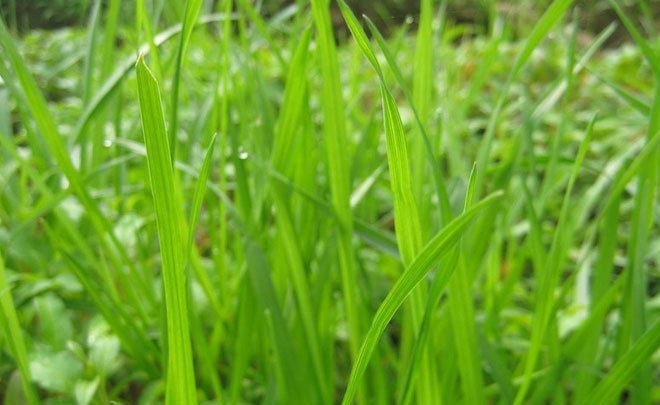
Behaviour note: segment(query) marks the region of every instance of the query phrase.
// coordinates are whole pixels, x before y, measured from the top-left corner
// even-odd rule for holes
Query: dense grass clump
[[[660,43],[646,3],[639,18],[615,1],[600,2],[619,17],[595,35],[581,26],[580,2],[557,0],[529,12],[536,23],[512,25],[505,8],[491,3],[487,25],[457,24],[444,1],[420,0],[414,24],[392,25],[385,36],[369,16],[358,17],[350,1],[299,0],[275,15],[265,14],[253,0],[122,1],[91,1],[88,26],[55,31],[31,31],[18,38],[0,19],[0,402],[11,404],[205,403],[362,404],[592,404],[660,402],[660,320],[659,303]],[[626,36],[611,42],[617,28],[624,27]]]

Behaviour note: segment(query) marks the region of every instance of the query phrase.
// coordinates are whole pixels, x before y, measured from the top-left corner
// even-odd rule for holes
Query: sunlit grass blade
[[[21,384],[28,404],[35,405],[39,403],[38,396],[33,384],[28,362],[28,353],[23,335],[23,331],[20,325],[11,292],[12,288],[7,279],[4,261],[1,251],[0,253],[0,330],[3,332],[4,340],[17,365],[20,375]]]
[[[480,212],[495,202],[503,195],[500,191],[488,196],[449,223],[435,236],[429,242],[407,268],[403,274],[397,281],[381,304],[372,321],[371,326],[365,337],[359,356],[353,367],[343,399],[342,404],[346,405],[351,403],[371,357],[383,332],[397,310],[414,289],[430,270],[436,265],[438,260],[450,251],[472,219]],[[453,272],[454,268],[441,269],[435,277],[442,277],[445,287]]]
[[[163,285],[167,323],[167,379],[166,400],[167,404],[196,404],[197,400],[189,329],[186,278],[184,265],[183,246],[180,229],[183,222],[181,218],[182,213],[178,201],[175,180],[158,85],[145,63],[143,58],[139,58],[137,63],[138,87],[142,125],[146,147],[150,182],[154,200],[160,246],[162,265]]]

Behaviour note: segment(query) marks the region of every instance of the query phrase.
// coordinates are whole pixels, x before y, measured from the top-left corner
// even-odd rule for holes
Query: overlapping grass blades
[[[403,274],[397,281],[381,304],[373,319],[361,348],[359,356],[354,364],[342,402],[346,405],[351,403],[372,354],[385,328],[403,302],[443,255],[447,254],[459,239],[463,231],[474,217],[481,211],[498,200],[503,195],[500,191],[486,197],[444,227],[438,234],[434,236],[407,268]],[[445,268],[435,276],[442,278],[444,288],[453,273],[454,268]]]

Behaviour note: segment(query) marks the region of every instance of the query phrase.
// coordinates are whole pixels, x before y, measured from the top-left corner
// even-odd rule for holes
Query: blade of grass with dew
[[[312,13],[316,30],[316,39],[322,79],[321,98],[321,109],[323,113],[323,128],[332,204],[340,224],[337,230],[338,238],[339,263],[343,296],[348,326],[350,352],[352,362],[356,361],[363,333],[361,308],[357,291],[359,283],[354,262],[354,255],[352,243],[353,223],[350,205],[350,176],[349,161],[345,149],[348,142],[344,112],[344,105],[337,53],[330,15],[328,2],[323,0],[312,0]]]
[[[182,209],[177,204],[175,180],[158,85],[145,63],[143,58],[139,58],[136,67],[140,107],[150,180],[154,201],[161,252],[166,315],[167,319],[167,373],[166,404],[197,404],[188,315],[186,277],[182,253],[183,248],[180,231]]]
[[[532,31],[528,36],[522,50],[515,59],[507,80],[498,97],[496,105],[490,116],[485,134],[478,151],[477,156],[477,170],[476,191],[477,195],[480,195],[484,186],[484,182],[492,144],[503,107],[511,87],[528,61],[532,53],[553,27],[564,15],[574,0],[554,0],[548,7],[543,15],[535,25]]]
[[[169,131],[170,141],[170,151],[172,155],[172,162],[176,155],[176,151],[179,122],[178,123],[179,97],[179,92],[181,77],[181,71],[184,59],[193,29],[196,23],[203,0],[187,0],[180,39],[177,51],[174,74],[172,81],[170,113],[170,127]]]
[[[358,358],[352,369],[342,403],[344,405],[352,403],[359,384],[363,376],[370,358],[374,351],[383,332],[397,310],[418,284],[438,261],[442,257],[447,254],[460,238],[464,230],[475,216],[501,198],[502,192],[498,191],[489,195],[449,223],[436,235],[432,238],[397,281],[379,307],[365,338]],[[445,288],[454,269],[449,267],[435,276],[443,278]]]
[[[15,305],[12,298],[11,287],[7,280],[4,259],[0,251],[0,330],[4,331],[5,340],[10,351],[17,365],[20,375],[21,384],[28,404],[35,405],[39,403],[37,393],[32,383],[32,379],[28,362],[28,355],[22,329],[19,322]]]
[[[554,294],[560,275],[565,254],[572,236],[572,229],[570,229],[569,218],[571,203],[571,193],[580,169],[589,147],[593,133],[593,129],[596,119],[595,115],[589,123],[585,136],[579,148],[564,195],[558,221],[548,256],[548,262],[538,269],[536,274],[538,278],[538,289],[534,314],[530,347],[525,362],[523,383],[516,393],[515,405],[523,404],[531,384],[533,375],[543,342],[547,337],[548,326],[551,322],[554,304]]]

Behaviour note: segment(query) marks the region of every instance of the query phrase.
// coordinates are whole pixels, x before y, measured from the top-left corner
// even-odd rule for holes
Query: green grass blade
[[[167,379],[166,400],[167,404],[193,404],[197,403],[190,337],[188,315],[186,277],[182,253],[183,247],[180,230],[182,224],[181,213],[175,187],[175,180],[158,85],[141,57],[137,63],[138,87],[141,117],[148,162],[150,182],[153,195],[161,251],[166,314],[167,318]]]
[[[395,219],[397,223],[396,230],[397,239],[404,265],[409,265],[422,245],[421,227],[419,214],[412,188],[412,179],[408,153],[403,126],[395,101],[385,84],[383,73],[365,34],[353,14],[343,1],[339,1],[340,6],[348,26],[356,41],[379,76],[384,118],[388,164],[391,181],[391,187],[394,198]]]
[[[542,344],[548,337],[547,335],[551,321],[554,307],[554,295],[558,282],[565,253],[572,238],[572,231],[569,219],[571,204],[571,193],[591,141],[596,117],[594,116],[590,122],[583,140],[580,145],[564,195],[557,226],[553,235],[552,243],[548,256],[548,263],[544,263],[537,273],[538,281],[538,292],[534,318],[533,322],[531,342],[524,369],[524,380],[516,395],[515,404],[520,405],[524,402],[532,381],[532,377],[541,349]]]
[[[186,5],[179,45],[177,49],[177,54],[174,69],[174,75],[172,81],[170,115],[170,127],[169,131],[170,141],[170,151],[172,154],[172,162],[176,155],[177,136],[179,124],[178,120],[179,100],[179,92],[181,77],[181,71],[184,59],[193,29],[195,26],[203,1],[204,0],[187,0]]]
[[[451,220],[453,216],[446,184],[443,177],[440,173],[439,164],[433,152],[433,147],[428,134],[427,124],[423,122],[421,113],[419,113],[410,90],[406,83],[395,59],[384,38],[376,26],[366,15],[365,18],[372,34],[376,40],[387,62],[404,94],[411,105],[418,129],[423,141],[426,159],[431,165],[431,172],[435,188],[436,194],[439,200],[439,205],[440,217],[443,223],[447,223]],[[356,20],[349,8],[343,9],[347,24],[349,20]],[[360,27],[354,23],[350,24],[355,27],[352,31],[356,37],[363,37],[363,31],[354,29]],[[368,41],[364,42],[368,45]]]
[[[474,304],[472,296],[471,279],[468,273],[469,269],[466,263],[465,256],[470,253],[459,242],[459,255],[457,263],[457,272],[450,281],[448,287],[450,291],[448,304],[453,332],[464,399],[468,403],[485,403],[483,380],[480,363],[480,356],[478,349]],[[472,170],[465,197],[464,212],[468,210],[473,204],[475,196],[476,176],[476,164]]]
[[[349,342],[351,358],[354,362],[357,357],[363,332],[361,310],[357,291],[359,283],[355,267],[352,241],[353,223],[350,205],[350,163],[345,148],[349,143],[347,135],[338,58],[331,22],[328,2],[324,0],[312,0],[312,13],[316,30],[316,42],[319,58],[322,81],[321,96],[321,109],[323,113],[323,128],[332,204],[340,224],[339,231],[339,263],[343,295],[349,333]]]
[[[20,374],[22,387],[28,404],[35,405],[39,403],[37,394],[33,384],[28,362],[28,356],[25,342],[13,300],[11,291],[11,287],[7,281],[4,260],[0,252],[0,326],[10,351],[15,360]]]
[[[0,18],[0,43],[7,59],[11,64],[36,125],[59,168],[70,183],[70,187],[85,209],[101,241],[117,269],[121,268],[122,261],[131,268],[133,264],[127,257],[124,247],[117,239],[109,222],[103,215],[99,207],[85,186],[82,177],[74,165],[68,150],[47,105],[46,101],[35,80],[29,72],[3,22]],[[134,305],[140,310],[144,311],[142,297],[137,293],[138,283],[128,283],[125,271],[118,271],[122,283],[132,296]],[[114,248],[110,247],[108,242],[104,235],[108,235]]]
[[[477,157],[477,179],[476,188],[477,196],[481,194],[489,160],[490,151],[498,122],[509,91],[511,87],[528,61],[532,53],[553,27],[564,15],[574,0],[554,0],[547,9],[543,15],[535,25],[532,31],[528,36],[522,50],[515,59],[506,83],[502,89],[495,107],[490,116],[484,138],[480,145]]]
[[[608,0],[610,4],[632,37],[635,42],[639,47],[650,66],[657,80],[660,80],[660,60],[659,53],[651,47],[651,45],[645,40],[643,35],[638,31],[634,24],[624,11],[616,0]]]
[[[212,137],[206,152],[194,189],[190,217],[188,224],[189,229],[186,247],[186,255],[188,258],[192,251],[195,231],[196,226],[199,219],[202,204],[206,190],[208,177],[209,172],[213,158],[213,152],[215,147],[216,133]],[[184,261],[188,264],[188,259]]]
[[[270,276],[270,271],[263,252],[258,244],[248,238],[246,245],[247,266],[251,284],[263,315],[271,318],[273,347],[277,361],[283,372],[281,373],[284,403],[308,403],[312,402],[311,387],[302,380],[303,374],[299,371],[305,368],[299,359],[284,317],[277,299],[277,295]]]
[[[371,357],[382,334],[397,310],[414,289],[441,257],[448,253],[458,240],[475,215],[495,202],[503,195],[500,191],[488,196],[448,224],[433,238],[429,242],[397,281],[381,304],[372,321],[371,326],[365,338],[358,358],[353,367],[343,399],[342,404],[347,405],[351,403]],[[452,267],[439,272],[435,277],[442,277],[445,287],[453,271]]]
[[[617,361],[608,373],[598,384],[592,392],[588,395],[586,401],[582,404],[602,404],[616,402],[620,393],[640,369],[657,350],[660,345],[660,321],[656,321],[645,332],[630,348],[622,358]]]
[[[309,284],[306,279],[304,262],[293,222],[289,201],[282,185],[276,184],[273,188],[273,194],[278,216],[276,220],[279,239],[284,247],[288,272],[292,279],[308,347],[314,369],[316,384],[320,391],[325,403],[331,402],[331,393],[325,388],[324,383],[327,379],[321,356],[317,328],[314,322],[314,316]],[[306,30],[297,46],[287,74],[287,85],[284,92],[284,98],[278,121],[271,157],[271,163],[274,169],[281,172],[286,172],[288,164],[293,160],[290,151],[291,147],[295,142],[294,138],[297,133],[297,129],[302,126],[302,114],[307,101],[305,72],[311,31]]]

